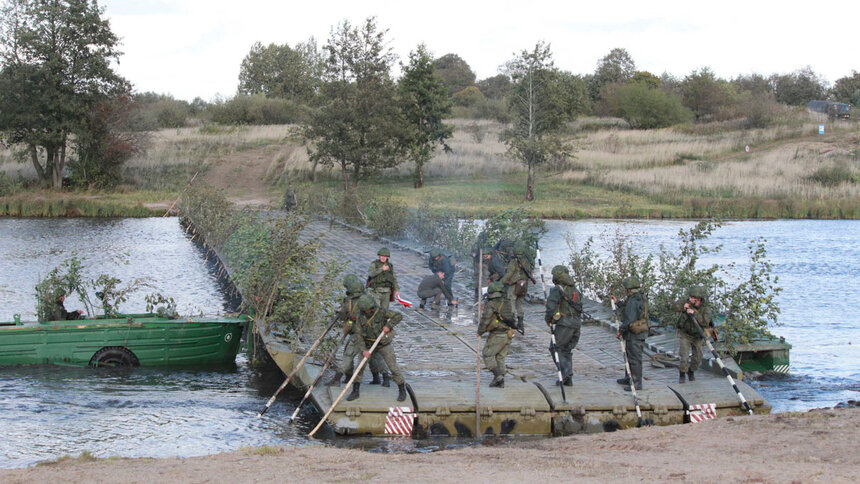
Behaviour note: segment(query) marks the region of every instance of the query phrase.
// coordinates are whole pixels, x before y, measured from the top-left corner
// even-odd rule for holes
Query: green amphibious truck
[[[235,360],[247,318],[208,317],[171,319],[151,314],[127,314],[118,317],[67,321],[23,322],[17,314],[14,322],[0,323],[0,365],[49,364],[75,366],[113,366],[117,367],[209,365],[230,363]]]

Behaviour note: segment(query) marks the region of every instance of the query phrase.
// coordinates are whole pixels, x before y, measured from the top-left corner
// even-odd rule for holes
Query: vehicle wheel
[[[124,347],[104,347],[96,352],[90,360],[90,366],[101,367],[136,367],[140,365],[139,361],[132,351]]]

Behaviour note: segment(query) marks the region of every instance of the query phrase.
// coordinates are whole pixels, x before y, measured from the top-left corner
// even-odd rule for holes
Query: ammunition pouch
[[[521,279],[516,281],[514,285],[514,294],[518,297],[523,297],[527,295],[528,291],[528,279]]]
[[[638,334],[649,331],[648,321],[644,319],[639,319],[629,324],[628,329],[632,334]]]

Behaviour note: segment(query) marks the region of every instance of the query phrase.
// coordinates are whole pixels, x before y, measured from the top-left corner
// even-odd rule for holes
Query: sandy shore
[[[186,483],[287,482],[459,482],[550,482],[554,481],[617,482],[687,481],[708,482],[860,482],[860,455],[857,448],[860,443],[860,407],[763,416],[726,418],[693,425],[642,428],[609,433],[515,442],[492,441],[485,445],[426,454],[385,454],[325,447],[310,447],[281,450],[266,449],[240,451],[196,458],[74,460],[22,469],[0,471],[0,483],[63,482]]]

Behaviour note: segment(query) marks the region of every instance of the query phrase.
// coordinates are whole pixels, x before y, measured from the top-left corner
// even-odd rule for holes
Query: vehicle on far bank
[[[72,366],[125,367],[148,366],[182,366],[227,364],[235,361],[242,333],[248,321],[247,317],[214,317],[170,318],[147,313],[143,314],[122,314],[112,318],[104,317],[93,319],[35,322],[23,322],[17,314],[14,322],[0,322],[0,365],[50,364]]]
[[[827,114],[830,118],[845,119],[850,119],[850,106],[849,104],[830,101],[818,100],[811,100],[807,105],[807,110]]]

